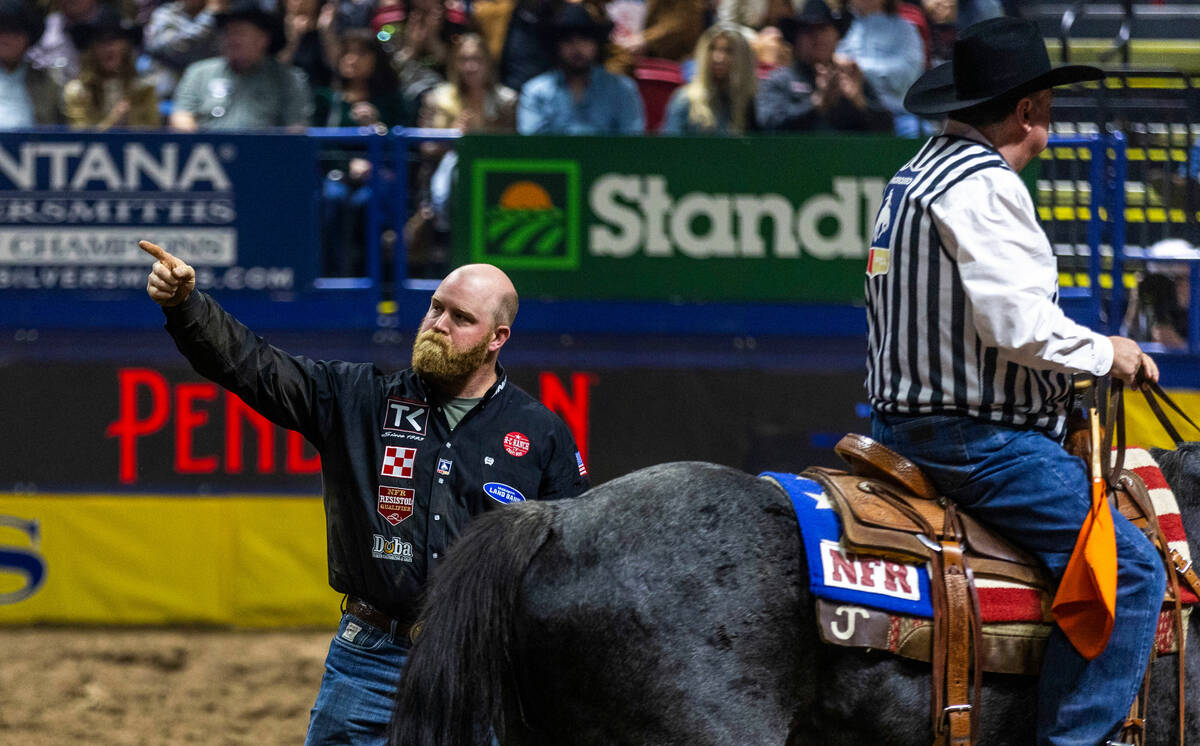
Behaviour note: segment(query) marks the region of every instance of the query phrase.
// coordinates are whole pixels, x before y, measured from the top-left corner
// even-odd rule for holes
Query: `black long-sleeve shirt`
[[[498,381],[452,430],[441,410],[438,398],[412,369],[385,374],[371,364],[319,361],[286,353],[264,342],[202,292],[194,291],[182,305],[165,309],[167,331],[196,371],[231,391],[272,422],[302,433],[321,454],[328,549],[329,584],[337,591],[359,597],[402,622],[414,621],[418,597],[429,573],[474,515],[510,502],[576,496],[589,487],[574,440],[563,421],[509,381],[498,365]]]
[[[816,89],[814,68],[798,61],[790,66],[775,70],[760,84],[756,99],[757,124],[763,131],[892,131],[893,118],[869,83],[863,80],[862,87],[867,107],[860,109],[843,97],[824,112],[817,109],[812,99]]]

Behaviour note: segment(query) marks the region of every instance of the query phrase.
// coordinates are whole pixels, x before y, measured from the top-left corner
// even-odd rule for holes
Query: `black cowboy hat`
[[[282,49],[286,43],[284,27],[282,18],[277,14],[266,11],[254,0],[234,0],[226,11],[216,15],[216,21],[219,28],[223,28],[229,21],[238,20],[248,21],[263,30],[270,38],[268,53],[273,55]]]
[[[792,17],[780,19],[776,24],[786,40],[793,40],[800,31],[823,26],[833,26],[841,36],[845,29],[844,19],[834,12],[824,0],[807,0],[798,14]]]
[[[0,32],[22,33],[27,36],[31,45],[37,42],[44,33],[44,16],[34,7],[32,2],[24,0],[0,0]]]
[[[75,24],[68,27],[68,31],[76,49],[82,51],[97,42],[114,39],[125,39],[133,46],[137,47],[141,45],[143,34],[142,27],[130,21],[124,20],[116,10],[103,5],[94,21]]]
[[[952,59],[924,73],[910,88],[905,97],[904,106],[909,112],[920,115],[938,115],[958,111],[1008,95],[1022,95],[1057,86],[1104,78],[1104,72],[1096,67],[1081,65],[1051,66],[1045,43],[1035,23],[1024,19],[1001,17],[986,20],[968,27],[954,43]]]
[[[613,28],[613,24],[606,19],[601,20],[594,17],[585,6],[579,3],[567,3],[554,15],[551,27],[552,32],[556,39],[563,39],[572,36],[585,36],[602,43],[607,39]]]

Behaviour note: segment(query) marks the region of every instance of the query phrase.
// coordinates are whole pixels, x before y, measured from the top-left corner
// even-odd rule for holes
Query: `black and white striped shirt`
[[[1112,365],[1113,352],[1110,340],[1068,319],[1059,307],[1055,258],[1025,184],[981,134],[961,123],[950,122],[945,133],[930,139],[887,185],[872,237],[866,283],[869,346],[867,388],[871,405],[881,412],[913,415],[941,413],[959,414],[1019,426],[1032,426],[1061,434],[1070,390],[1069,373],[1086,372],[1103,376]]]

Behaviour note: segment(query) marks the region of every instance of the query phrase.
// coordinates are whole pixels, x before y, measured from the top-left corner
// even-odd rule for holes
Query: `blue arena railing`
[[[323,143],[336,145],[353,144],[363,146],[372,167],[369,179],[373,197],[368,203],[366,213],[365,250],[365,263],[366,277],[318,277],[314,284],[315,288],[321,290],[370,290],[371,300],[377,303],[382,300],[382,255],[381,246],[383,227],[385,221],[383,169],[386,158],[391,157],[386,130],[378,131],[369,127],[354,128],[308,128],[307,134]]]
[[[393,158],[398,162],[408,157],[409,149],[413,143],[434,142],[447,142],[456,140],[463,135],[458,129],[413,128],[395,127],[392,131],[392,142]],[[436,281],[409,278],[407,261],[395,261],[393,267],[395,288],[426,291],[436,286]],[[408,183],[408,169],[398,169],[396,186],[393,203],[397,216],[406,219],[410,210]],[[397,257],[406,257],[408,253],[403,230],[398,230],[395,247]]]
[[[1122,278],[1125,232],[1125,138],[1120,132],[1106,135],[1067,136],[1050,135],[1047,152],[1060,148],[1086,148],[1090,154],[1088,177],[1090,188],[1089,218],[1086,232],[1088,248],[1088,284],[1084,287],[1077,286],[1060,289],[1060,296],[1078,321],[1092,328],[1115,334],[1123,314],[1124,303]],[[1110,275],[1112,289],[1107,307],[1104,303],[1102,275]],[[1101,248],[1106,242],[1112,247],[1111,262],[1106,273]]]

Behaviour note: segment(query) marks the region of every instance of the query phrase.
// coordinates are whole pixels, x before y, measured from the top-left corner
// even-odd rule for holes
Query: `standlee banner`
[[[687,301],[751,301],[861,303],[867,252],[886,183],[920,146],[918,141],[882,136],[802,136],[736,138],[467,136],[458,142],[459,168],[453,217],[455,262],[491,262],[508,272],[526,297]]]
[[[139,239],[152,240],[196,267],[198,285],[235,294],[272,292],[278,297],[309,289],[318,272],[316,140],[299,135],[44,132],[0,132],[0,291],[36,291],[62,299],[82,298],[127,299],[143,293],[149,258],[136,246]]]

